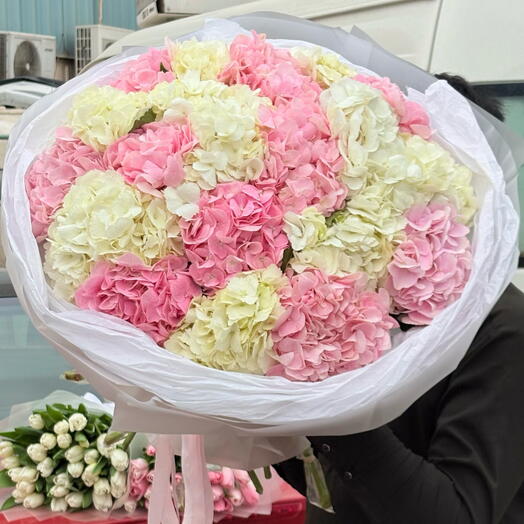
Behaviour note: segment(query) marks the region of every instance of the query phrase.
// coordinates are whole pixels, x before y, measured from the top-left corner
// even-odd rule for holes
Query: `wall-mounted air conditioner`
[[[116,27],[100,25],[85,25],[76,27],[75,56],[75,67],[76,73],[79,73],[83,68],[100,54],[110,45],[132,31],[127,29]]]
[[[40,77],[53,79],[55,75],[56,53],[56,42],[54,36],[0,31],[0,80],[3,80],[16,77]]]
[[[136,0],[137,24],[141,28],[160,24],[172,20],[216,10],[249,2],[250,0]]]

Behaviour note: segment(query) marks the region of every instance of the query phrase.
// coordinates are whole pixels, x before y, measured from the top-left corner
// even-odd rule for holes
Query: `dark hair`
[[[476,104],[481,107],[499,120],[504,121],[503,104],[499,99],[492,95],[484,93],[478,88],[474,86],[462,77],[458,75],[453,75],[446,73],[435,74],[436,78],[447,81],[453,88],[465,97]]]

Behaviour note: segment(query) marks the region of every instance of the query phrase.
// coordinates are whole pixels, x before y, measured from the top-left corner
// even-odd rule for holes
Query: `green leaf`
[[[52,457],[53,461],[57,462],[63,458],[64,458],[66,449],[61,449],[55,453]]]
[[[109,426],[111,426],[112,422],[112,418],[109,414],[105,413],[99,417],[101,421]]]
[[[61,464],[54,472],[56,476],[57,475],[62,473],[66,473],[67,471],[67,464]]]
[[[101,457],[94,468],[93,469],[93,475],[100,475],[100,474],[106,465],[107,465],[106,460],[104,457]]]
[[[50,476],[45,479],[45,491],[46,495],[50,490],[54,484],[53,477],[54,476]]]
[[[34,410],[33,413],[36,414],[40,415],[44,421],[45,427],[48,430],[52,431],[54,423],[50,416],[48,414],[46,410]]]
[[[87,417],[88,413],[86,406],[82,403],[78,405],[78,412],[82,414]]]
[[[88,440],[86,436],[83,432],[76,432],[74,436],[74,440],[79,443],[84,442],[88,442]]]
[[[17,505],[17,504],[12,496],[7,499],[4,502],[0,508],[0,511],[4,511],[13,507]]]
[[[156,115],[153,111],[153,110],[150,109],[144,113],[143,116],[136,120],[133,126],[132,131],[137,129],[141,127],[145,124],[153,122],[156,120]]]
[[[92,435],[94,434],[96,429],[93,423],[88,423],[84,429],[84,431],[88,434]]]
[[[293,256],[293,251],[291,247],[289,247],[284,250],[281,266],[281,271],[285,271],[289,262]]]
[[[48,415],[52,420],[54,424],[62,420],[65,418],[63,414],[58,410],[54,407],[50,405],[49,404],[46,408]]]
[[[43,478],[39,478],[36,482],[35,485],[35,489],[37,493],[41,493],[43,490],[45,486],[45,482]]]
[[[55,409],[59,411],[65,411],[72,408],[71,406],[67,406],[61,403],[55,403],[51,405],[48,405],[48,407],[50,406]]]
[[[15,486],[15,484],[10,478],[8,474],[8,470],[5,469],[0,471],[0,488],[5,488]]]
[[[87,491],[83,494],[82,503],[82,509],[86,509],[90,507],[92,503],[92,493],[91,491]]]
[[[20,462],[21,466],[33,467],[34,468],[36,464],[29,458],[27,454],[25,454],[23,455],[18,457]]]

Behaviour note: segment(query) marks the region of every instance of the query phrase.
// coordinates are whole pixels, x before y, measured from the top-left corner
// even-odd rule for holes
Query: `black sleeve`
[[[343,486],[330,486],[337,514],[345,505],[354,503],[354,494],[358,485],[360,503],[377,509],[384,517],[383,522],[439,524],[494,524],[499,522],[524,480],[524,302],[523,295],[510,286],[476,336],[474,343],[451,378],[443,400],[427,457],[423,458],[405,447],[388,426],[373,431],[344,437],[320,437],[311,439],[323,462],[338,473],[334,478],[342,479]]]

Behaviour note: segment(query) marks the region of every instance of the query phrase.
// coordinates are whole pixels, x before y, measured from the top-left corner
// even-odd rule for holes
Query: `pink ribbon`
[[[182,435],[182,465],[185,498],[183,524],[212,524],[214,513],[213,499],[204,452],[203,437],[198,435]],[[148,524],[181,524],[176,497],[176,489],[174,453],[172,437],[165,435],[159,435],[156,445],[155,468],[148,513]]]
[[[174,458],[174,452],[172,438],[168,435],[159,435],[156,445],[155,467],[148,512],[148,524],[180,524],[180,519],[176,497],[175,480],[176,468]]]
[[[209,479],[204,450],[203,437],[199,435],[182,435],[182,465],[185,493],[184,524],[212,524],[214,511],[212,491]]]

